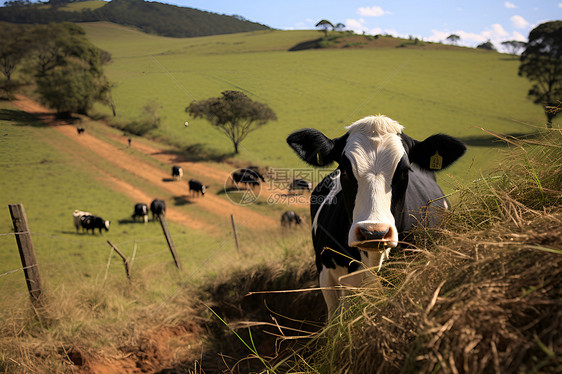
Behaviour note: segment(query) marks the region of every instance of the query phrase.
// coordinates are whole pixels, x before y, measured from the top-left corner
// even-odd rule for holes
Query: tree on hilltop
[[[483,49],[493,51],[497,50],[496,49],[493,44],[489,39],[487,42],[479,44],[476,48],[479,49]]]
[[[518,54],[518,52],[524,49],[526,45],[526,43],[522,41],[512,40],[508,41],[505,41],[501,43],[508,51],[508,53],[514,55]]]
[[[460,36],[455,34],[451,34],[445,39],[447,40],[453,44],[453,45],[457,45],[460,40]]]
[[[552,21],[541,24],[530,32],[526,49],[522,53],[520,59],[519,75],[525,77],[531,81],[533,84],[527,95],[534,100],[534,103],[543,105],[547,119],[547,127],[552,128],[552,121],[559,112],[551,109],[558,107],[562,98],[562,21]]]
[[[271,120],[278,119],[272,109],[266,104],[261,103],[252,100],[242,92],[238,91],[223,91],[222,97],[212,98],[201,101],[192,101],[185,111],[195,118],[203,118],[209,121],[211,125],[229,138],[234,146],[234,153],[238,155],[240,143],[251,133]]]
[[[330,29],[334,30],[334,26],[330,21],[323,19],[322,20],[318,22],[315,26],[315,27],[319,28],[324,32],[324,36],[326,37],[329,30]]]

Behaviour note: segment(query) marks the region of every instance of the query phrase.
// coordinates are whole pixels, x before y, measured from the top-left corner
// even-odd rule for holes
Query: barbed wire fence
[[[115,252],[107,242],[108,236],[80,234],[80,238],[70,238],[64,234],[48,233],[33,231],[0,233],[0,246],[4,253],[0,266],[0,295],[3,295],[0,302],[1,309],[5,309],[9,306],[19,304],[29,299],[29,291],[25,286],[25,278],[19,274],[38,267],[49,291],[62,287],[74,286],[88,282],[97,287],[105,287],[110,278],[116,283],[127,283],[122,264],[114,261]],[[170,271],[169,267],[174,265],[174,260],[171,256],[163,234],[123,240],[113,243],[127,255],[132,278],[137,274],[149,272]],[[193,258],[190,264],[182,273],[180,282],[163,297],[168,301],[184,287],[197,279],[201,273],[201,267],[208,267],[212,264],[219,266],[229,263],[228,256],[219,256],[218,253],[228,252],[237,255],[233,237],[229,236],[224,238],[208,251]],[[40,242],[39,261],[35,264],[27,266],[17,266],[17,248],[15,238],[25,234]],[[179,245],[174,245],[179,254],[191,253],[190,248],[199,244],[187,233],[175,233],[174,238]],[[76,245],[76,250],[71,253],[57,251],[58,243]],[[82,251],[97,251],[96,261],[89,258],[85,260]],[[158,250],[159,245],[164,249]]]

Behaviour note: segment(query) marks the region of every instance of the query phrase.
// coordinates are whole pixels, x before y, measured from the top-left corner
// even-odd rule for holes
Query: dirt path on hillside
[[[23,111],[36,115],[58,132],[87,148],[109,162],[141,178],[147,182],[165,191],[175,197],[184,199],[198,206],[217,217],[212,223],[190,216],[179,208],[168,205],[167,212],[168,219],[175,221],[195,230],[215,231],[216,227],[221,224],[229,224],[229,214],[235,214],[237,224],[260,229],[266,229],[278,224],[277,220],[254,211],[246,207],[235,204],[212,194],[207,194],[203,197],[190,198],[186,182],[168,182],[171,174],[149,164],[127,151],[126,146],[120,147],[104,141],[86,132],[80,135],[77,134],[76,126],[55,119],[52,112],[34,101],[24,96],[18,95],[14,104]],[[120,179],[118,175],[110,175],[105,172],[113,187],[118,191],[125,193],[136,201],[149,202],[154,198],[143,191],[142,186],[134,186]],[[204,175],[219,181],[225,181],[228,173],[218,169],[214,169],[209,166],[191,162],[179,163],[184,169],[197,175]],[[134,148],[171,166],[174,156],[163,150],[148,146],[138,141]]]

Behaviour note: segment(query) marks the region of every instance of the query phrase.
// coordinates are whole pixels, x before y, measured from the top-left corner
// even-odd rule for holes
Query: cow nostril
[[[360,241],[377,240],[390,239],[392,235],[392,231],[390,226],[377,224],[370,224],[372,225],[367,225],[363,227],[358,227],[356,232],[357,238]]]

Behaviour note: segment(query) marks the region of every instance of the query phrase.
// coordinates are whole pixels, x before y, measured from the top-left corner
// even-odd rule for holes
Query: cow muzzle
[[[390,225],[377,223],[365,223],[356,225],[354,233],[355,239],[349,246],[356,247],[362,250],[369,251],[380,251],[397,246],[397,242],[395,236],[394,228]]]

